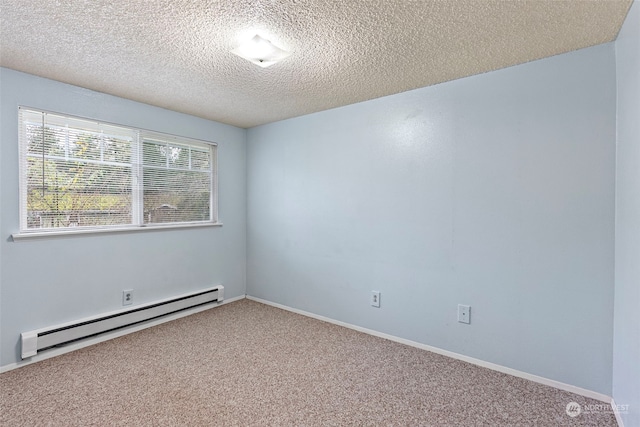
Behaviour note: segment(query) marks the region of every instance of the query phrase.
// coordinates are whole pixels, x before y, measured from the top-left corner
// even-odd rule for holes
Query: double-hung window
[[[176,136],[27,109],[21,107],[19,111],[20,177],[20,209],[21,233],[91,229],[116,229],[155,226],[217,224],[216,144]]]

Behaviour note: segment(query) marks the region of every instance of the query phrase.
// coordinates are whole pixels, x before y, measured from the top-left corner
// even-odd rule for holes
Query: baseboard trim
[[[226,298],[221,302],[209,305],[197,307],[168,315],[164,317],[129,327],[110,332],[62,347],[50,350],[34,356],[27,360],[9,364],[0,367],[0,373],[6,372],[64,354],[106,341],[112,339],[152,327],[200,312],[214,308],[240,300],[244,299],[246,295],[241,295],[236,297]]]
[[[624,427],[624,423],[621,415],[617,405],[615,402],[614,398],[611,398],[611,402],[610,402],[618,427]]]
[[[247,299],[323,321],[396,342],[449,357],[466,362],[482,367],[521,378],[593,399],[610,404],[612,401],[612,397],[600,393],[550,379],[489,362],[439,348],[380,332],[308,312],[270,301],[248,295]],[[616,412],[616,419],[619,420],[619,416]]]

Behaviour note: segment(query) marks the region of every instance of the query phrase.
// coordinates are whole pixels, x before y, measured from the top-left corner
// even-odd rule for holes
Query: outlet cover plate
[[[371,294],[371,306],[378,308],[380,307],[380,291],[372,291]]]
[[[133,301],[133,290],[124,290],[122,296],[122,305],[124,306],[128,305],[132,305]]]
[[[468,324],[470,324],[470,311],[471,307],[469,305],[465,305],[459,304],[458,307],[458,322]]]

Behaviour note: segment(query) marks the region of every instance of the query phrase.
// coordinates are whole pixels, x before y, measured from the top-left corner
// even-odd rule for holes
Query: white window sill
[[[128,227],[114,228],[75,229],[71,228],[57,229],[49,231],[31,231],[11,234],[14,242],[26,240],[51,238],[70,237],[81,235],[110,234],[165,230],[172,230],[188,228],[215,227],[222,226],[222,222],[205,222],[203,223],[172,224],[162,225],[134,226]]]

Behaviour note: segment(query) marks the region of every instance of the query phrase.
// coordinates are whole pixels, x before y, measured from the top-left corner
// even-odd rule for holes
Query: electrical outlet
[[[130,305],[133,303],[133,290],[124,290],[122,296],[122,304],[123,306]]]
[[[465,305],[459,304],[458,307],[458,322],[463,323],[470,324],[470,311],[471,307],[469,305]]]
[[[380,306],[380,292],[378,291],[372,291],[371,294],[371,306],[379,308]]]

